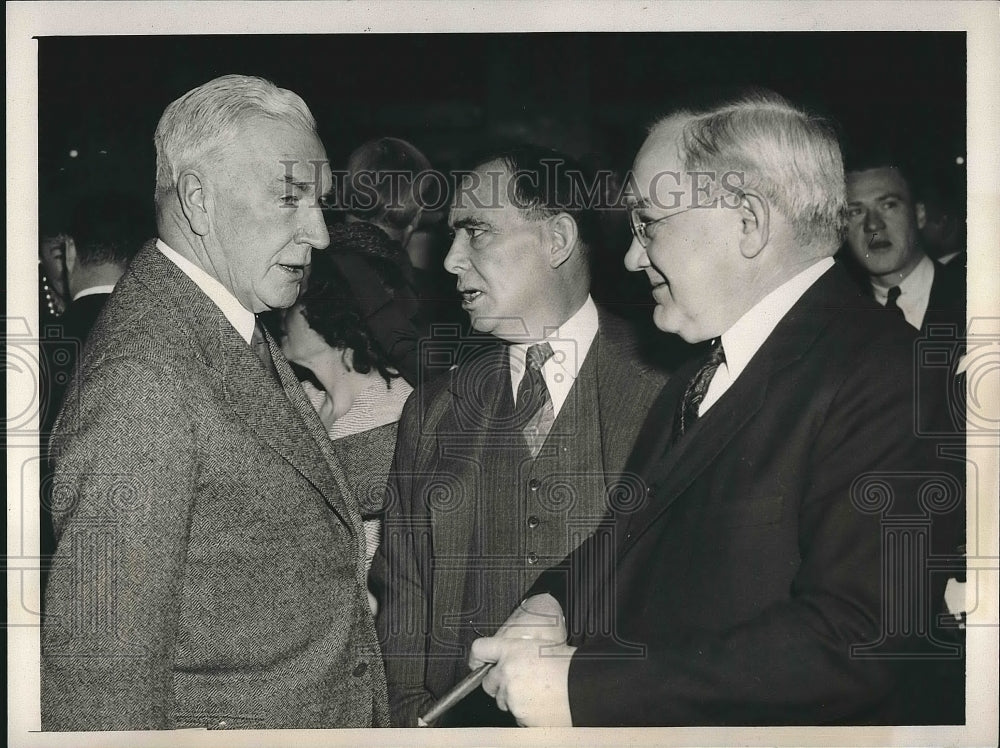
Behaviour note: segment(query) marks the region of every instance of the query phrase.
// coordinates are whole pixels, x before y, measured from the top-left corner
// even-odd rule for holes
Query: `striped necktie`
[[[533,458],[537,456],[555,420],[553,403],[544,379],[542,366],[554,353],[550,344],[546,342],[530,346],[527,351],[524,373],[518,388],[515,407],[516,423],[523,424],[522,433]]]

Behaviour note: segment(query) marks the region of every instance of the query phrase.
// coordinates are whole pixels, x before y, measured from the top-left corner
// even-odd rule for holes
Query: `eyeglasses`
[[[685,212],[694,209],[689,207],[666,216],[651,220],[645,221],[638,216],[639,207],[632,207],[628,209],[631,232],[643,248],[648,247],[651,240],[648,230],[649,227]]]

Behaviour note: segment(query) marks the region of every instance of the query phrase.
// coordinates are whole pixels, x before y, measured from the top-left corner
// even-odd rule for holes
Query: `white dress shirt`
[[[726,362],[720,365],[713,378],[699,407],[699,416],[703,415],[733,384],[781,320],[801,297],[835,262],[828,256],[816,262],[771,292],[749,310],[721,336]]]
[[[100,294],[111,294],[115,287],[114,283],[113,284],[105,285],[94,286],[80,291],[73,296],[72,301],[76,301],[81,298],[88,296]]]
[[[542,365],[542,373],[553,404],[554,415],[557,416],[569,393],[598,331],[598,311],[589,294],[583,305],[564,323],[539,342],[549,342],[554,354]],[[518,388],[524,373],[527,350],[533,343],[516,343],[509,347],[512,392],[516,398]]]
[[[158,239],[157,248],[201,289],[216,305],[245,341],[250,345],[256,323],[256,316],[244,307],[228,289],[202,269]]]
[[[900,294],[895,303],[902,311],[906,320],[910,325],[919,330],[928,306],[930,294],[935,272],[934,263],[926,254],[914,269],[897,285],[900,289]],[[887,306],[889,287],[883,287],[872,282],[873,293],[876,300],[883,306]]]

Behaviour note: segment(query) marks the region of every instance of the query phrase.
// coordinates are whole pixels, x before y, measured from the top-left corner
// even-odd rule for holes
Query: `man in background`
[[[950,322],[964,326],[966,303],[966,278],[964,264],[942,265],[933,261],[924,250],[921,231],[926,228],[926,213],[924,203],[915,200],[913,186],[902,169],[889,161],[877,160],[855,168],[846,174],[848,209],[847,242],[853,257],[868,276],[872,295],[881,305],[897,310],[915,329],[924,330],[932,322]]]

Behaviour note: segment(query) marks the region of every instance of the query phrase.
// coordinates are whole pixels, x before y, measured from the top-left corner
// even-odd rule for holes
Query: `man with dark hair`
[[[444,266],[454,276],[473,329],[492,336],[492,345],[451,351],[455,365],[448,374],[417,390],[404,410],[387,498],[386,535],[375,564],[380,597],[379,632],[386,664],[393,724],[409,727],[464,676],[469,643],[478,636],[496,630],[542,571],[581,543],[610,508],[636,501],[631,480],[621,472],[643,416],[665,379],[638,359],[636,339],[624,323],[597,309],[589,294],[588,251],[598,243],[597,222],[572,181],[585,176],[580,166],[559,152],[525,146],[489,155],[462,177],[448,220],[455,235]],[[453,726],[510,724],[479,691],[441,722]]]
[[[964,263],[947,266],[934,262],[925,252],[921,233],[926,227],[925,204],[916,199],[912,181],[892,159],[884,158],[860,163],[846,173],[848,212],[847,242],[852,255],[868,277],[871,293],[881,305],[895,309],[916,329],[925,330],[930,322],[949,322],[964,327],[966,303],[966,277]]]
[[[616,513],[560,565],[546,573],[496,635],[473,643],[470,668],[493,663],[482,688],[526,726],[786,725],[791,724],[910,724],[895,668],[901,658],[954,654],[935,642],[914,642],[943,594],[944,580],[917,554],[898,553],[900,546],[939,547],[928,517],[954,512],[961,492],[934,467],[928,447],[913,434],[913,329],[860,294],[832,258],[841,241],[845,201],[840,149],[831,127],[773,94],[757,94],[701,112],[681,111],[654,126],[634,161],[630,216],[634,238],[624,262],[651,282],[655,325],[692,343],[713,341],[704,356],[677,370],[651,409],[626,469],[637,477],[641,499],[632,511]],[[912,531],[901,518],[921,518]],[[926,492],[936,500],[916,502]]]
[[[100,311],[133,257],[153,229],[146,230],[143,224],[145,209],[128,196],[120,193],[106,191],[83,199],[78,206],[66,252],[66,270],[70,295],[72,301],[65,317],[68,333],[84,342]]]

